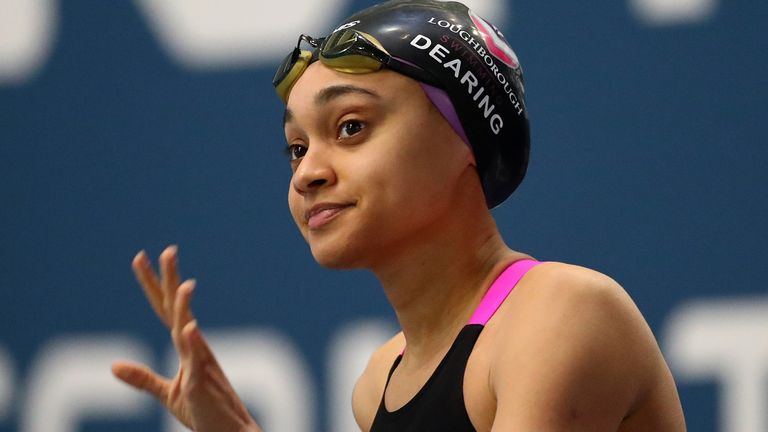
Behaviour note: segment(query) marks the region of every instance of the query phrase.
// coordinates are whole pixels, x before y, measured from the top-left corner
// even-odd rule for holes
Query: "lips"
[[[352,207],[352,204],[334,203],[321,203],[314,206],[305,213],[305,221],[310,229],[318,229],[329,223],[345,210],[350,207]]]

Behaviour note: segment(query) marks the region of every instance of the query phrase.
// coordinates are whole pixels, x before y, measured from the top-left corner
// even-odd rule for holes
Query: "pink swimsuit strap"
[[[490,319],[527,271],[540,263],[539,261],[526,259],[517,261],[505,269],[495,280],[482,299],[468,323],[469,324],[476,324],[485,325]]]
[[[530,259],[523,259],[515,262],[506,268],[495,280],[482,299],[469,321],[467,325],[476,324],[485,325],[495,313],[503,302],[526,273],[541,262]],[[402,356],[407,348],[405,346],[400,354]]]

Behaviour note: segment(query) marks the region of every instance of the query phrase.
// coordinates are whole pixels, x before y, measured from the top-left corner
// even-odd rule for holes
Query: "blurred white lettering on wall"
[[[18,430],[22,432],[77,432],[89,421],[119,421],[146,419],[156,412],[157,402],[150,395],[136,391],[113,377],[110,365],[116,360],[127,359],[154,367],[153,356],[146,345],[130,337],[114,334],[98,335],[73,335],[59,337],[45,344],[31,363],[25,387],[15,388],[14,384],[19,382],[14,375],[13,359],[0,348],[0,420],[6,421],[18,414]],[[317,389],[308,364],[291,339],[272,329],[237,328],[204,332],[229,380],[249,410],[266,430],[278,432],[308,432],[317,429]],[[330,402],[329,421],[331,425],[345,425],[345,430],[357,430],[350,412],[352,386],[374,349],[394,334],[395,328],[387,321],[371,320],[345,324],[330,341],[327,368]],[[178,366],[178,356],[170,345],[166,352],[167,376],[175,376]],[[188,430],[167,414],[162,431],[179,432]],[[23,394],[23,400],[13,403],[13,394]]]
[[[55,0],[1,0],[0,5],[0,84],[20,84],[34,76],[43,66],[48,57],[54,42],[55,31],[57,26],[56,5]]]
[[[651,25],[671,25],[702,22],[708,20],[714,15],[717,5],[717,0],[630,0],[630,5],[637,16],[641,21]]]
[[[24,432],[75,432],[90,420],[147,419],[157,406],[150,396],[137,392],[115,379],[110,372],[110,364],[117,359],[130,359],[153,366],[153,356],[144,344],[131,337],[108,334],[61,336],[43,345],[31,363],[26,381],[15,376],[14,359],[0,348],[0,420],[8,421],[18,414],[18,430]],[[663,330],[662,338],[665,354],[679,384],[713,381],[720,385],[719,411],[722,431],[761,432],[768,430],[768,421],[763,407],[768,406],[768,298],[749,299],[693,300],[674,310]],[[231,382],[250,410],[268,430],[298,432],[316,430],[317,391],[312,372],[294,342],[281,333],[270,329],[241,328],[204,332]],[[328,346],[326,369],[329,430],[348,431],[356,430],[350,411],[351,389],[372,351],[396,331],[387,321],[372,320],[347,323],[334,335]],[[169,346],[166,353],[167,375],[175,375],[177,368],[176,352]],[[185,430],[174,420],[167,418],[164,430],[172,432]]]
[[[117,383],[111,372],[110,365],[116,359],[127,359],[148,363],[150,354],[143,345],[132,338],[112,334],[101,336],[75,336],[61,337],[46,344],[41,350],[31,368],[19,421],[19,432],[78,432],[81,424],[89,419],[122,419],[151,414],[151,397]]]
[[[337,18],[336,13],[346,6],[347,0],[282,0],[278,2],[268,2],[245,0],[222,0],[214,2],[202,0],[136,0],[137,4],[147,18],[148,22],[168,54],[181,64],[197,68],[212,68],[257,62],[270,61],[290,51],[301,33],[318,34]]]
[[[334,23],[342,19],[352,4],[351,0],[283,0],[279,2],[258,2],[247,0],[223,0],[216,2],[201,0],[135,0],[135,5],[143,14],[146,22],[167,54],[178,63],[190,69],[207,69],[218,70],[247,65],[274,64],[289,51],[300,33],[320,35],[328,31]],[[59,3],[55,0],[1,0],[0,5],[0,85],[11,85],[24,83],[41,71],[56,42],[56,31],[59,25]],[[718,0],[628,0],[632,10],[639,20],[649,25],[675,25],[712,19],[718,4]],[[487,17],[502,29],[509,24],[502,19],[511,15],[510,2],[501,0],[464,0],[466,4],[481,16]]]
[[[309,432],[315,430],[315,400],[316,390],[307,364],[293,342],[280,333],[272,330],[262,329],[230,329],[203,332],[222,368],[238,394],[251,413],[255,416],[264,430],[281,432]],[[178,358],[174,349],[170,348],[167,354],[169,376],[175,375],[178,367]],[[180,432],[189,430],[169,415],[166,419],[166,432]]]
[[[720,385],[719,409],[721,422],[719,431],[764,432],[768,430],[768,419],[765,414],[768,403],[768,297],[740,299],[698,300],[689,302],[673,311],[664,329],[663,338],[665,354],[679,385],[688,382],[715,381]]]
[[[249,0],[222,0],[215,2],[200,0],[135,0],[137,4],[147,17],[151,27],[166,50],[176,61],[189,67],[200,68],[218,68],[232,65],[276,62],[293,48],[301,33],[318,36],[327,33],[333,24],[342,19],[351,2],[347,0],[283,0],[279,2],[257,2]],[[498,0],[466,1],[470,7],[476,7],[479,13],[494,17],[505,16],[505,2]]]
[[[14,394],[13,390],[15,384],[13,363],[11,358],[1,346],[0,348],[0,420],[1,420],[8,416],[11,410],[13,401]]]

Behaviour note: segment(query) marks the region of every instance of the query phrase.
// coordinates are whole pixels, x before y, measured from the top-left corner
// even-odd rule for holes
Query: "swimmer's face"
[[[474,163],[471,152],[428,99],[417,82],[390,71],[356,75],[337,72],[317,62],[312,64],[294,86],[287,103],[285,132],[293,175],[290,183],[288,197],[291,213],[300,231],[310,246],[314,258],[323,266],[335,268],[371,268],[434,236],[445,216],[451,211],[457,188]]]

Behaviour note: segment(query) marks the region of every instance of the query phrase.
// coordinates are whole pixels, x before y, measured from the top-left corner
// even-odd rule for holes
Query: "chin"
[[[360,268],[359,259],[354,259],[348,254],[338,252],[342,251],[330,251],[326,252],[322,251],[317,251],[312,247],[312,254],[316,262],[321,266],[325,268],[339,270],[347,270]]]
[[[364,263],[366,254],[365,248],[355,247],[355,243],[353,239],[345,238],[337,238],[341,236],[320,236],[313,238],[311,235],[308,241],[312,255],[317,263],[323,267],[331,269],[342,270],[347,270],[361,268],[365,267]]]

